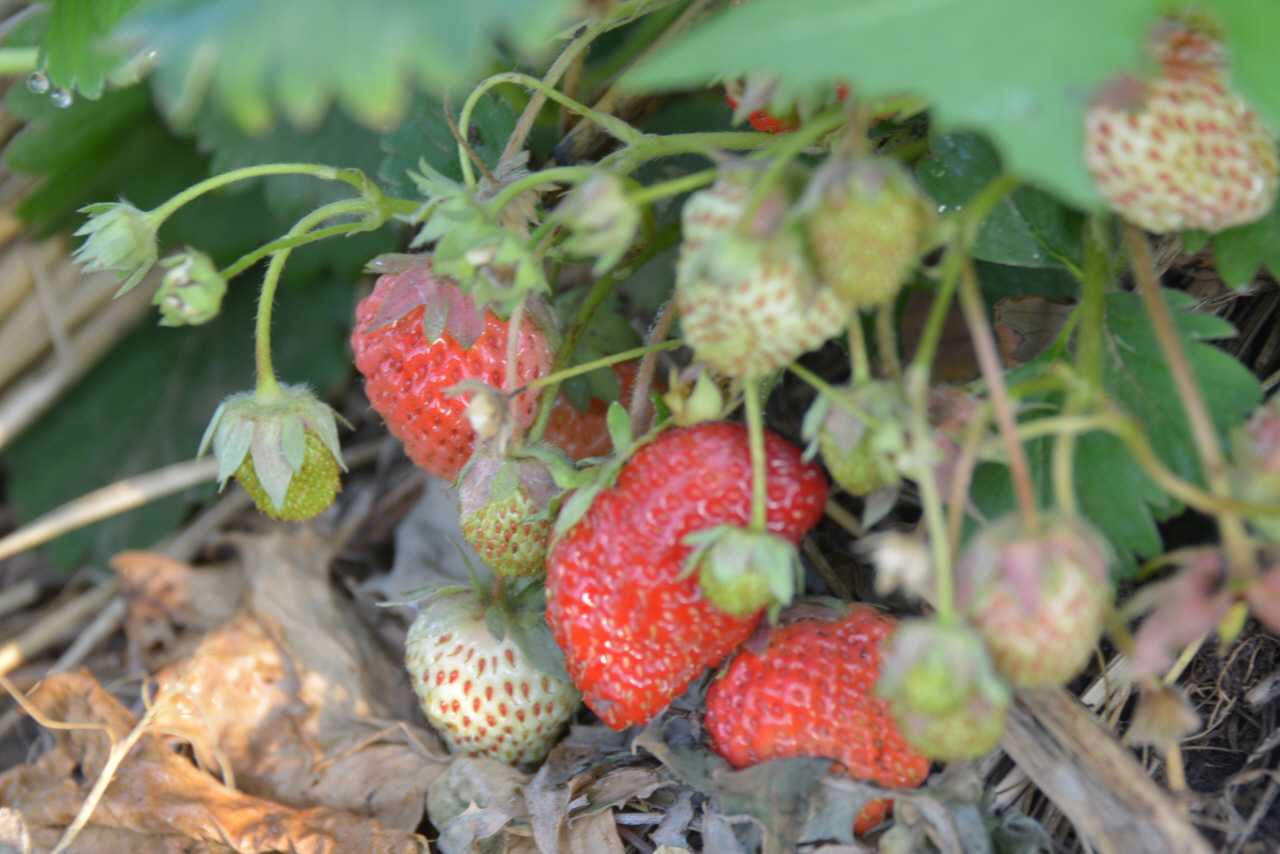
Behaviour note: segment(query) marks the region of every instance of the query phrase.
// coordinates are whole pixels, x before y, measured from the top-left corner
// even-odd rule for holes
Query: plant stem
[[[935,598],[933,603],[937,611],[937,620],[944,626],[954,625],[957,619],[955,601],[952,552],[947,535],[947,521],[934,471],[925,454],[913,454],[918,461],[915,477],[920,493],[922,508],[935,568]],[[919,448],[929,447],[933,443],[927,413],[927,402],[929,379],[927,367],[912,365],[906,372],[904,383],[910,406],[910,430],[913,444]]]
[[[707,169],[664,182],[644,187],[628,194],[630,199],[638,204],[647,204],[657,200],[698,189],[712,183],[718,175],[718,169]]]
[[[855,310],[849,326],[848,336],[851,364],[852,382],[854,386],[860,386],[870,381],[871,377],[869,356],[867,350],[867,345],[860,311]]]
[[[17,48],[12,47],[0,49],[0,74],[5,75],[25,74],[36,70],[39,52],[39,48]]]
[[[643,356],[637,372],[629,408],[629,419],[633,436],[640,436],[647,432],[646,422],[649,409],[649,393],[657,367],[659,352],[653,351]],[[671,298],[662,306],[647,341],[650,346],[657,344],[665,340],[670,332],[678,313],[675,299]]]
[[[875,325],[877,336],[877,343],[882,369],[886,377],[893,380],[901,379],[902,371],[901,363],[898,352],[898,344],[895,323],[895,305],[890,302],[877,307],[875,314]]]
[[[960,303],[976,354],[995,412],[996,422],[1009,454],[1009,467],[1023,529],[1029,533],[1039,530],[1039,514],[1025,449],[1018,437],[1017,423],[1005,384],[997,347],[982,298],[972,260],[967,257],[963,262],[959,292]]]
[[[569,166],[567,167],[556,167],[531,173],[504,187],[486,203],[486,216],[492,220],[498,216],[506,205],[526,191],[549,184],[585,181],[597,171],[590,166]]]
[[[325,180],[339,180],[350,184],[363,193],[365,189],[364,178],[357,170],[342,170],[334,167],[302,163],[274,163],[246,167],[217,175],[204,180],[183,190],[149,213],[163,221],[184,205],[205,193],[240,180],[272,175],[291,174],[309,175]]]
[[[1172,315],[1161,293],[1146,236],[1139,228],[1127,221],[1122,221],[1122,231],[1137,287],[1178,392],[1210,493],[1219,499],[1233,496],[1225,456],[1219,444],[1216,431],[1185,351],[1181,345]],[[1217,513],[1217,520],[1232,580],[1238,581],[1255,578],[1257,572],[1256,562],[1243,521],[1234,513]]]
[[[273,370],[270,334],[271,322],[275,293],[285,264],[294,247],[288,246],[275,252],[268,265],[258,299],[258,308],[255,329],[255,355],[257,380],[256,395],[263,398],[278,397],[283,392]],[[314,227],[334,216],[352,212],[354,207],[367,205],[367,199],[355,199],[324,206],[299,220],[285,237],[304,235]]]
[[[459,117],[460,132],[465,135],[469,132],[471,116],[481,96],[495,86],[505,83],[520,85],[560,104],[572,112],[597,124],[604,130],[627,146],[643,138],[644,134],[618,118],[592,109],[565,95],[543,81],[529,75],[516,72],[504,72],[490,77],[481,82],[469,95]],[[473,189],[476,184],[468,159],[464,156],[459,158],[466,184]]]
[[[629,175],[645,163],[657,159],[684,154],[701,154],[711,159],[716,152],[754,150],[776,139],[776,135],[770,133],[726,131],[664,135],[646,135],[640,140],[608,155],[599,161],[598,166],[622,175]]]
[[[641,357],[652,352],[661,352],[674,349],[684,345],[683,339],[672,339],[657,344],[644,346],[604,357],[555,372],[532,381],[523,387],[525,392],[547,387],[603,367],[608,367],[621,362]]]
[[[843,408],[850,414],[867,425],[868,429],[874,430],[879,428],[880,421],[864,411],[848,398],[848,396],[799,363],[794,362],[786,368],[805,382]]]
[[[1103,387],[1103,334],[1109,251],[1107,244],[1108,219],[1095,216],[1087,219],[1084,226],[1084,243],[1085,253],[1081,292],[1081,300],[1078,310],[1080,317],[1076,347],[1076,362],[1081,377],[1090,389],[1100,391]]]
[[[767,528],[767,484],[766,480],[767,462],[765,454],[763,402],[761,398],[761,381],[757,378],[744,380],[744,400],[749,439],[749,444],[752,469],[752,497],[750,530],[763,533]]]
[[[960,454],[952,469],[948,496],[947,540],[949,553],[957,553],[960,546],[963,521],[969,501],[969,490],[983,436],[989,425],[990,420],[988,408],[984,406],[966,426],[960,447]]]

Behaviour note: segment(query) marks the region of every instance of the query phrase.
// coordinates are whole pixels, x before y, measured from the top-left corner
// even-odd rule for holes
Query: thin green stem
[[[535,77],[517,72],[504,72],[485,79],[470,93],[459,117],[460,132],[466,134],[470,125],[471,116],[482,95],[495,86],[506,83],[519,85],[532,90],[557,103],[574,113],[595,123],[608,133],[626,145],[634,144],[645,136],[642,132],[616,117],[597,111],[567,96]],[[468,186],[474,189],[476,182],[467,157],[460,157],[464,178]]]
[[[677,195],[704,187],[712,183],[718,175],[718,169],[708,169],[688,174],[672,180],[644,187],[629,194],[630,199],[638,204],[647,204],[659,199]]]
[[[935,568],[934,605],[937,610],[937,620],[944,626],[954,625],[957,620],[952,552],[947,535],[947,518],[933,468],[926,454],[914,454],[918,462],[914,475],[919,489],[922,509]],[[928,373],[925,368],[914,365],[908,369],[904,382],[910,405],[910,425],[913,444],[921,448],[932,446],[932,436],[927,413]]]
[[[0,49],[0,74],[5,75],[25,74],[37,70],[39,48],[11,48]]]
[[[149,213],[163,221],[184,205],[205,193],[237,181],[270,175],[293,174],[307,175],[326,180],[339,180],[350,184],[362,193],[365,189],[364,178],[358,171],[305,163],[274,163],[247,167],[213,176],[187,188]]]
[[[773,191],[780,177],[793,160],[808,147],[845,124],[847,118],[841,111],[833,111],[827,115],[816,117],[795,131],[779,136],[775,143],[753,153],[751,157],[769,157],[769,163],[760,175],[739,221],[745,224],[753,221],[760,206],[769,193]]]
[[[490,220],[495,219],[508,204],[524,192],[548,184],[582,182],[596,174],[596,170],[587,166],[569,166],[567,167],[556,167],[531,173],[504,187],[486,203],[486,214]]]
[[[1103,386],[1103,326],[1105,322],[1105,306],[1110,250],[1108,244],[1108,219],[1095,216],[1087,219],[1084,226],[1084,241],[1085,253],[1080,305],[1077,311],[1080,317],[1076,347],[1076,361],[1081,376],[1090,389],[1101,390]]]
[[[609,294],[619,283],[654,257],[677,243],[681,237],[679,222],[672,222],[657,231],[648,247],[628,263],[599,278],[585,297],[559,347],[551,376],[563,370],[572,360],[577,344],[598,308]],[[539,441],[544,434],[549,421],[557,390],[549,386],[540,397],[537,416],[528,436],[531,442]]]
[[[1039,530],[1039,513],[1025,449],[1017,436],[1017,422],[1004,380],[1004,376],[995,340],[982,298],[972,260],[966,258],[963,264],[959,292],[961,306],[983,377],[986,382],[995,413],[997,425],[1004,440],[1009,458],[1009,466],[1019,513],[1024,531],[1034,532]]]
[[[1178,392],[1210,492],[1219,499],[1231,498],[1233,494],[1224,453],[1220,447],[1216,431],[1185,351],[1180,342],[1172,315],[1161,293],[1148,242],[1143,231],[1126,220],[1122,222],[1122,231],[1137,287]],[[1254,578],[1257,573],[1256,559],[1242,519],[1233,513],[1218,513],[1217,519],[1232,578],[1237,581]]]
[[[268,265],[258,299],[258,309],[255,327],[255,354],[257,381],[256,395],[265,398],[275,397],[281,394],[282,390],[275,375],[272,360],[270,330],[275,295],[284,266],[294,247],[290,246],[276,251]],[[304,217],[295,224],[286,237],[305,234],[313,228],[333,216],[352,212],[349,207],[368,203],[363,199],[354,199],[325,206]]]
[[[525,392],[547,387],[565,380],[594,370],[641,357],[652,352],[660,352],[675,349],[684,345],[683,339],[673,339],[652,345],[648,345],[607,356],[558,371],[532,381],[524,387]]]
[[[880,422],[860,408],[843,393],[814,373],[797,362],[793,362],[786,368],[808,384],[840,406],[853,416],[867,425],[869,429],[874,430],[880,428]]]
[[[767,460],[765,454],[763,401],[761,383],[758,378],[744,380],[744,400],[749,440],[749,445],[752,468],[752,497],[750,530],[760,532],[767,530]]]
[[[628,413],[633,436],[640,436],[647,432],[647,423],[649,411],[649,394],[657,367],[659,352],[654,350],[643,357],[637,371]],[[646,343],[651,346],[667,339],[678,313],[676,302],[673,297],[665,303],[660,310]]]
[[[863,326],[861,313],[855,310],[849,326],[848,339],[850,353],[852,380],[854,386],[859,386],[869,382],[871,378],[870,365],[865,334]]]
[[[548,87],[555,87],[572,64],[597,37],[612,27],[612,16],[594,21],[581,29],[580,34],[576,34],[548,69],[541,82]],[[502,156],[504,159],[513,156],[523,145],[548,97],[543,91],[536,91],[526,106],[505,146]]]
[[[933,300],[914,355],[911,362],[913,368],[921,369],[931,374],[932,367],[959,280],[965,251],[961,246],[954,246],[947,251],[944,258],[938,288]]]
[[[712,160],[718,151],[741,151],[754,150],[776,140],[776,135],[767,133],[727,131],[664,135],[646,135],[635,143],[620,149],[601,159],[597,165],[621,175],[629,175],[645,163],[662,158],[686,154],[700,154]]]
[[[875,313],[875,324],[880,362],[885,376],[893,380],[899,380],[903,372],[898,352],[898,343],[895,325],[895,306],[892,301],[879,306]]]

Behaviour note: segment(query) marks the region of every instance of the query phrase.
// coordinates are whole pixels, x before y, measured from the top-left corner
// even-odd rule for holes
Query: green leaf
[[[421,194],[408,172],[421,172],[420,163],[423,159],[433,168],[455,181],[462,181],[462,173],[458,161],[458,145],[446,120],[442,102],[437,98],[418,92],[403,124],[395,130],[380,136],[380,147],[385,154],[377,173],[387,191],[404,198],[417,198]],[[471,120],[471,146],[491,168],[496,168],[506,141],[514,129],[516,118],[508,102],[491,94],[479,99]]]
[[[1082,159],[1084,114],[1094,91],[1112,74],[1138,65],[1143,38],[1164,0],[1040,0],[838,0],[755,0],[734,8],[679,39],[629,76],[632,87],[654,90],[702,86],[721,76],[743,76],[750,71],[772,71],[794,86],[851,82],[860,94],[873,99],[910,91],[928,99],[937,128],[981,130],[996,142],[1007,168],[1081,208],[1092,209],[1100,203]]]
[[[450,0],[366,0],[357,4],[341,0],[158,0],[127,19],[117,31],[118,37],[138,42],[140,52],[158,51],[153,83],[164,110],[178,125],[187,123],[208,95],[246,132],[257,135],[268,131],[280,113],[299,129],[317,127],[334,102],[358,121],[371,128],[395,127],[405,118],[415,86],[436,90],[455,90],[478,77],[494,54],[493,39],[498,36],[517,51],[541,50],[567,22],[568,0],[477,0],[462,5]]]
[[[1024,184],[1000,202],[980,227],[971,251],[975,258],[996,263],[1028,267],[1072,266],[1077,269],[1083,264],[1082,215],[1066,207],[1042,191]],[[999,157],[986,139],[971,133],[955,133],[937,139],[932,143],[930,154],[921,159],[917,172],[921,185],[938,204],[940,212],[958,211],[1002,173]]]
[[[1255,0],[1206,0],[1202,5],[1217,12],[1225,29],[1226,52],[1231,61],[1232,79],[1234,86],[1262,116],[1271,128],[1280,128],[1280,87],[1276,87],[1276,80],[1280,78],[1280,58],[1275,49],[1280,40],[1280,6]]]
[[[1274,209],[1264,217],[1254,223],[1229,229],[1213,236],[1213,256],[1218,271],[1227,285],[1238,288],[1250,284],[1261,266],[1265,265],[1274,275],[1280,275],[1280,209]]]
[[[233,285],[218,318],[204,326],[176,329],[146,324],[130,335],[46,415],[7,449],[2,458],[9,477],[9,496],[24,522],[87,492],[129,476],[193,457],[206,425],[223,397],[251,386],[253,373],[252,338],[255,290]],[[342,380],[350,369],[344,350],[349,329],[350,283],[338,277],[309,288],[283,287],[275,314],[275,361],[282,380],[306,381],[323,390]],[[211,490],[207,487],[153,503],[56,540],[48,546],[51,557],[66,566],[87,555],[100,563],[121,549],[147,547],[174,530],[188,512],[191,500],[204,498]]]
[[[102,94],[107,75],[120,64],[123,54],[121,48],[103,44],[104,37],[127,12],[148,0],[53,0],[48,27],[41,50],[40,65],[48,76],[53,87],[76,91],[90,99],[98,99]]]
[[[1154,452],[1169,469],[1184,479],[1203,484],[1203,474],[1177,391],[1139,296],[1116,292],[1106,298],[1104,386],[1108,395],[1142,425]],[[1135,555],[1148,558],[1162,550],[1155,520],[1167,518],[1179,510],[1181,506],[1150,480],[1121,440],[1107,433],[1091,432],[1078,437],[1074,463],[1074,484],[1082,514],[1110,539],[1119,561],[1118,576],[1129,577],[1136,567]],[[1218,317],[1177,309],[1174,315],[1179,336],[1220,437],[1242,422],[1261,400],[1261,389],[1255,377],[1236,360],[1221,350],[1198,341],[1232,336],[1233,328]],[[1008,471],[1003,465],[983,464],[975,473],[971,496],[987,518],[995,518],[1014,507]],[[1026,444],[1036,490],[1043,506],[1052,503],[1052,439],[1039,439]],[[1034,376],[1049,367],[1049,358],[1042,358],[1013,373],[1013,380]],[[1058,399],[1035,399],[1034,417],[1057,415]],[[1194,300],[1180,291],[1163,292],[1171,308],[1186,309]]]

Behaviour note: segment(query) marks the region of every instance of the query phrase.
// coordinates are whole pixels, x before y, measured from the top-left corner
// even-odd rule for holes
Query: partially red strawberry
[[[676,266],[676,298],[685,341],[694,349],[695,357],[724,375],[746,379],[765,376],[786,365],[845,329],[854,305],[815,278],[801,236],[792,226],[782,225],[765,234],[751,233],[743,221],[753,191],[747,180],[753,170],[733,170],[707,189],[693,194],[686,202],[682,213],[683,240]],[[770,198],[762,206],[777,207],[778,199]]]
[[[456,753],[491,758],[528,769],[544,760],[566,724],[579,707],[582,698],[564,675],[561,661],[540,614],[541,599],[537,587],[531,586],[494,604],[482,589],[446,588],[427,601],[410,629],[406,642],[406,666],[424,714]]]
[[[695,679],[749,637],[763,615],[763,610],[740,617],[728,616],[705,599],[695,576],[684,569],[693,547],[684,540],[689,534],[719,525],[747,526],[751,515],[751,464],[747,428],[737,423],[711,422],[667,430],[642,447],[622,466],[614,485],[598,493],[583,516],[555,542],[548,560],[548,619],[556,640],[565,652],[568,671],[591,707],[613,729],[647,722]],[[826,479],[818,466],[802,463],[799,451],[774,434],[766,433],[768,530],[794,543],[821,518],[827,498]]]
[[[871,693],[880,675],[881,645],[896,628],[898,621],[866,604],[852,604],[845,615],[831,608],[798,608],[803,618],[771,628],[764,649],[743,649],[707,693],[705,721],[712,749],[739,769],[778,757],[806,756],[829,757],[837,761],[832,770],[888,787],[905,788],[921,785],[929,775],[929,759],[903,739],[890,712],[888,701]],[[864,833],[884,821],[892,802],[879,799],[866,805],[857,818],[855,832]]]
[[[1018,516],[1010,515],[978,531],[967,546],[956,567],[957,603],[986,641],[997,670],[1016,687],[1032,687],[1063,684],[1084,667],[1098,642],[1111,598],[1107,548],[1100,536],[1078,519],[1052,517],[1042,520],[1040,530],[1025,532]]]
[[[464,415],[467,399],[448,395],[447,390],[465,380],[477,380],[502,390],[505,381],[509,324],[487,308],[481,314],[470,297],[462,294],[456,282],[433,273],[430,256],[393,257],[392,272],[378,278],[374,291],[359,304],[351,342],[371,405],[385,420],[392,434],[403,440],[408,457],[431,473],[452,482],[472,453],[476,435]],[[521,328],[517,353],[517,380],[522,385],[550,372],[553,354],[546,331],[529,312]],[[537,394],[524,394],[514,404],[520,429],[528,429],[534,418]]]
[[[1280,180],[1280,166],[1273,134],[1228,83],[1226,64],[1219,42],[1208,34],[1171,22],[1160,26],[1151,42],[1162,72],[1156,80],[1121,77],[1106,86],[1086,115],[1085,160],[1106,203],[1130,221],[1152,233],[1201,228],[1213,232],[1254,221],[1273,209]]]
[[[547,464],[540,459],[527,456],[503,457],[487,444],[481,443],[464,469],[460,479],[459,492],[462,534],[490,568],[504,576],[538,576],[544,573],[548,543],[562,491],[556,484]]]

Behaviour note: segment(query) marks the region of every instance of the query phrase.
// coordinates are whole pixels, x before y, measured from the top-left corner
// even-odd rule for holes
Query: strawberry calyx
[[[490,443],[480,443],[461,474],[459,491],[462,529],[466,538],[490,567],[503,576],[535,576],[545,573],[545,560],[552,524],[563,495],[545,459],[560,454],[553,446],[544,446],[540,455],[531,455],[523,448],[502,454]],[[557,462],[561,466],[572,465],[562,456]]]
[[[901,425],[908,423],[908,406],[899,384],[883,381],[868,381],[856,385],[839,387],[819,393],[802,421],[801,436],[808,441],[805,458],[811,458],[820,451],[835,482],[851,495],[865,496],[883,489],[897,489],[900,482],[900,466],[909,453],[908,439]]]
[[[752,530],[730,525],[718,525],[688,534],[681,542],[694,548],[686,560],[682,578],[696,572],[703,593],[712,604],[731,616],[744,617],[767,607],[771,619],[793,600],[797,591],[803,588],[803,570],[796,547],[792,542],[766,531]]]
[[[211,446],[218,463],[218,480],[221,488],[233,474],[250,489],[260,509],[277,518],[293,520],[311,518],[330,505],[340,486],[338,472],[345,469],[337,436],[336,412],[321,401],[304,385],[281,386],[274,383],[267,391],[234,393],[218,406],[203,436],[196,456],[202,456]]]

